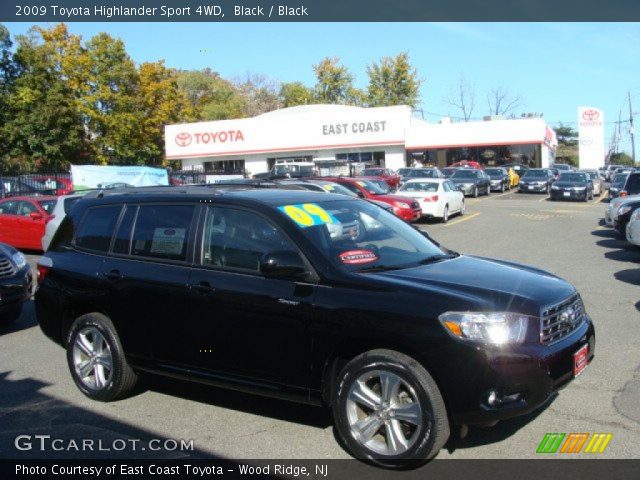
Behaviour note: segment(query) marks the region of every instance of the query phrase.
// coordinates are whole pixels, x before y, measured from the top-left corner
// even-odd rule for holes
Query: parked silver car
[[[588,174],[593,184],[593,192],[595,196],[601,196],[603,189],[603,182],[599,174],[598,170],[594,169],[586,169],[582,170],[579,170],[579,172],[583,172]]]

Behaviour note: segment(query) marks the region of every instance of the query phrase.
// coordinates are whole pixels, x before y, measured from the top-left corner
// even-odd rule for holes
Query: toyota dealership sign
[[[602,110],[591,107],[578,107],[578,114],[579,138],[579,164],[580,168],[597,168],[604,165],[605,153],[604,122],[604,114]]]

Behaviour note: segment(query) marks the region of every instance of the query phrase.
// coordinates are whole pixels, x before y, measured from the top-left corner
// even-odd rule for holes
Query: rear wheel
[[[422,462],[436,456],[449,437],[450,429],[445,405],[436,383],[426,370],[415,360],[399,352],[388,350],[372,350],[355,358],[346,365],[338,376],[333,402],[333,412],[336,429],[345,445],[352,455],[388,467],[402,467]]]
[[[461,216],[465,214],[465,210],[466,208],[464,200],[462,200],[462,201],[459,213]]]
[[[443,212],[442,222],[445,223],[447,223],[449,219],[449,210],[448,205],[445,205]]]
[[[88,397],[96,400],[105,401],[117,400],[126,396],[134,389],[138,378],[127,362],[118,336],[114,326],[110,319],[100,313],[89,313],[78,318],[73,324],[67,337],[67,361],[72,376],[78,388]]]
[[[473,196],[475,198],[477,198],[479,196],[478,187],[476,187],[478,186],[474,187]]]

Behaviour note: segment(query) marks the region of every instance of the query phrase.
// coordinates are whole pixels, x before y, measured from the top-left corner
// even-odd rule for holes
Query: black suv
[[[418,462],[435,456],[449,438],[451,424],[488,423],[530,412],[542,405],[583,370],[594,355],[595,329],[574,286],[537,268],[451,252],[400,219],[368,202],[340,195],[272,189],[202,187],[156,188],[79,200],[62,223],[47,254],[39,261],[39,288],[36,295],[36,315],[44,333],[66,348],[69,369],[78,388],[90,398],[105,401],[121,398],[132,390],[140,373],[151,372],[249,392],[331,407],[338,435],[353,455],[388,466]]]
[[[636,195],[640,194],[640,169],[635,169],[630,172],[623,186],[618,195],[619,196],[629,196]]]
[[[23,303],[31,297],[32,277],[31,271],[24,255],[13,247],[4,243],[0,243],[0,326],[7,325],[18,319],[22,311]]]

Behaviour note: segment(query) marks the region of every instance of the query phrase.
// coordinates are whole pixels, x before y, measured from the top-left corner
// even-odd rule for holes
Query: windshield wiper
[[[419,262],[417,262],[421,265],[424,265],[442,260],[448,259],[455,258],[460,255],[458,253],[452,252],[453,253],[443,254],[438,254],[427,257]]]
[[[406,266],[400,265],[379,265],[377,266],[367,267],[360,269],[359,269],[355,271],[359,273],[364,272],[378,272],[394,270],[405,268],[407,268]]]

